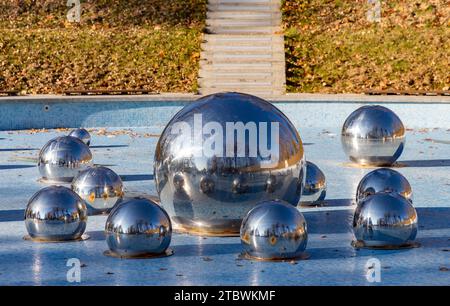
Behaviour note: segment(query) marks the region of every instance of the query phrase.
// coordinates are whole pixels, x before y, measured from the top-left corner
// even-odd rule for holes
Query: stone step
[[[235,91],[264,96],[276,95],[285,93],[285,56],[284,37],[282,33],[281,23],[280,0],[208,0],[207,25],[207,33],[203,37],[198,84],[200,94],[207,94],[226,91]]]
[[[199,78],[198,81],[200,88],[210,88],[227,87],[246,88],[250,87],[252,88],[261,87],[265,87],[265,91],[266,90],[275,86],[275,84],[281,84],[277,80],[263,79],[217,79],[203,78]]]
[[[271,92],[275,91],[279,92],[283,92],[285,88],[281,87],[278,87],[270,85],[261,84],[261,85],[249,83],[245,84],[238,83],[234,84],[232,83],[226,84],[222,84],[216,83],[212,85],[205,87],[199,87],[199,90],[204,91],[208,90],[219,91],[241,91],[239,92],[248,91]]]
[[[208,0],[208,5],[216,5],[241,7],[252,6],[273,6],[279,8],[280,6],[280,1],[272,0]]]
[[[205,34],[202,41],[216,45],[257,45],[280,44],[284,44],[284,35],[235,35]]]
[[[284,75],[284,70],[281,69],[277,70],[265,70],[261,69],[249,70],[247,71],[243,69],[237,69],[230,70],[217,70],[199,69],[199,77],[206,78],[234,78],[238,77],[259,78],[265,78],[270,77],[276,79],[281,79]]]
[[[273,27],[281,25],[281,20],[277,19],[260,19],[247,20],[243,19],[207,19],[206,23],[208,27],[263,27]]]
[[[270,80],[275,78],[273,71],[255,72],[251,71],[247,72],[228,72],[230,71],[225,72],[209,71],[200,70],[199,74],[201,78],[219,80],[217,79],[230,80],[237,79],[260,80]]]
[[[257,71],[266,70],[271,71],[275,69],[279,69],[284,68],[285,65],[284,62],[253,62],[245,63],[241,62],[233,63],[228,62],[216,61],[212,62],[205,59],[202,59],[200,63],[200,67],[205,70],[226,71],[239,71],[246,70]]]
[[[264,63],[276,65],[284,65],[284,62],[281,61],[277,59],[247,59],[244,58],[240,59],[232,59],[234,60],[226,59],[216,59],[213,61],[208,59],[201,59],[200,66],[204,68],[204,65],[209,65],[213,63],[214,62],[214,65],[222,64],[223,65],[225,64],[235,68],[253,64],[259,64]]]
[[[219,11],[213,12],[207,11],[207,19],[235,19],[239,20],[268,19],[276,19],[281,20],[282,15],[279,11],[271,12],[246,11]]]
[[[217,81],[219,80],[225,82],[254,82],[258,81],[271,82],[275,84],[274,82],[281,82],[281,84],[285,82],[284,73],[280,72],[273,72],[269,71],[263,72],[250,72],[244,73],[228,72],[214,73],[210,71],[200,70],[199,75],[199,79],[206,80],[210,80]]]
[[[282,84],[284,81],[284,71],[257,71],[259,70],[244,72],[238,72],[238,70],[232,71],[216,71],[204,70],[200,69],[199,74],[199,78],[218,80],[218,79],[225,80],[242,79],[265,80],[271,79],[272,80],[278,80],[282,79]]]
[[[224,70],[245,69],[273,69],[273,67],[274,63],[268,62],[261,62],[239,63],[232,63],[217,61],[213,63],[213,62],[209,61],[206,59],[201,59],[200,66],[201,68],[208,69]]]
[[[270,65],[270,66],[259,66],[255,64],[241,63],[226,63],[226,65],[222,65],[218,63],[212,64],[200,64],[200,69],[201,73],[246,73],[244,72],[253,73],[265,73],[269,72],[283,75],[285,74],[285,67],[284,63],[266,63]],[[275,64],[271,65],[270,64]]]
[[[285,52],[284,47],[284,41],[280,41],[275,39],[276,40],[263,40],[259,41],[253,40],[233,40],[225,41],[227,40],[219,41],[204,41],[201,45],[202,49],[207,50],[232,50],[242,48],[242,52],[247,49],[250,50],[275,50],[281,52]]]
[[[217,45],[209,43],[204,43],[200,46],[203,51],[216,52],[280,52],[284,52],[284,45],[280,45],[278,44],[274,45],[270,43],[269,44],[249,45],[245,45],[225,44]]]
[[[199,87],[205,88],[220,85],[226,84],[227,86],[230,84],[243,84],[254,83],[252,84],[261,83],[268,85],[266,86],[271,86],[275,85],[278,80],[276,80],[271,77],[251,77],[249,76],[245,78],[227,77],[215,77],[215,78],[207,76],[203,77],[201,75],[198,79]]]
[[[247,63],[243,62],[227,62],[227,63],[220,61],[211,62],[207,60],[203,60],[200,64],[200,68],[206,71],[223,72],[243,72],[247,71],[252,72],[261,72],[266,71],[281,70],[281,63],[271,62],[257,62],[253,63],[251,62]]]
[[[238,4],[232,3],[208,3],[207,7],[208,11],[213,12],[247,11],[262,12],[278,12],[280,7],[278,4],[256,3],[236,3]]]
[[[258,61],[262,60],[275,61],[284,61],[284,53],[280,52],[255,51],[251,52],[240,52],[236,51],[228,52],[215,52],[201,51],[201,58],[210,60],[217,60],[221,61],[225,60],[232,61],[251,61],[253,60]]]
[[[246,78],[265,79],[274,77],[273,76],[273,72],[271,70],[259,71],[218,71],[211,70],[209,71],[200,69],[199,74],[199,75],[202,78],[221,79]]]
[[[208,26],[207,29],[208,33],[221,34],[257,34],[255,35],[262,34],[276,34],[281,33],[281,27],[277,26],[263,26],[265,27],[249,26],[236,27],[230,26]]]
[[[255,88],[247,87],[248,88],[230,87],[215,87],[213,88],[200,88],[199,90],[199,94],[203,95],[207,95],[222,92],[236,92],[245,93],[257,96],[272,96],[281,95],[285,93],[284,89],[282,88],[258,88],[260,87]]]
[[[216,79],[210,78],[199,78],[198,83],[203,89],[203,87],[226,86],[272,86],[274,83],[272,78],[214,78]]]

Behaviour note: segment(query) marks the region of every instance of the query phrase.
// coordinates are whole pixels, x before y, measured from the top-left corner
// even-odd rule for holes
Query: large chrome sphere
[[[270,103],[254,96],[237,93],[220,93],[204,97],[187,106],[177,113],[164,130],[156,148],[154,169],[156,186],[162,205],[170,215],[175,229],[180,231],[210,235],[238,235],[242,219],[258,202],[277,198],[297,206],[304,184],[304,167],[305,163],[303,145],[297,130],[283,113]]]
[[[172,228],[170,219],[166,212],[158,205],[154,202],[143,198],[133,198],[117,205],[111,212],[107,220],[105,228],[106,238],[107,243],[112,253],[121,257],[133,257],[159,255],[164,253],[169,246],[171,240]]]
[[[349,157],[351,161],[363,165],[369,165],[380,166],[393,164],[400,156],[404,148],[406,138],[403,124],[397,115],[389,109],[382,106],[374,105],[376,106],[363,106],[352,113],[346,120],[342,129],[341,138],[344,151]]]
[[[89,132],[86,129],[82,128],[78,128],[73,130],[69,133],[69,136],[75,137],[79,139],[89,146],[91,141],[91,137]]]
[[[307,242],[307,225],[303,216],[296,207],[281,201],[267,201],[261,203],[250,211],[243,221],[240,231],[241,242],[244,248],[244,254],[251,258],[266,260],[270,260],[291,259],[300,257],[306,248]]]
[[[306,166],[306,177],[305,184],[301,198],[301,202],[311,202],[324,201],[326,194],[326,179],[324,174],[317,165],[311,162],[307,161]]]
[[[76,175],[81,171],[92,165],[92,155],[88,146],[77,138],[69,136],[64,136],[55,138],[46,143],[39,153],[38,167],[42,177],[44,179],[52,181],[71,182]]]
[[[87,217],[87,209],[85,203],[78,195],[68,188],[60,186],[49,186],[35,193],[29,201],[25,211],[25,225],[30,237],[33,239],[41,241],[67,241],[80,239],[86,229]]]
[[[107,212],[119,201],[122,199],[124,192],[123,184],[121,178],[112,170],[106,167],[99,166],[89,168],[79,173],[74,179],[71,184],[72,190],[76,192],[86,203],[88,208],[89,214],[95,214]]]
[[[396,194],[388,193],[378,193],[367,197],[358,204],[354,215],[353,228],[356,241],[366,247],[399,247],[411,243],[417,235],[418,219],[416,211],[412,204],[404,198]]]
[[[363,177],[359,184],[357,188],[356,197],[356,202],[358,203],[368,196],[380,192],[396,193],[400,195],[412,203],[413,192],[411,186],[408,181],[403,175],[396,171],[388,168],[380,168],[370,172]]]

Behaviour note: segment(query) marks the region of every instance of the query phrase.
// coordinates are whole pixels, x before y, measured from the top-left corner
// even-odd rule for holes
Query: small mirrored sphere
[[[300,257],[306,248],[308,236],[307,231],[307,225],[304,217],[297,208],[288,203],[281,201],[274,200],[262,202],[250,211],[243,221],[240,231],[241,242],[244,249],[244,254],[252,258],[266,260],[270,260],[291,259]]]
[[[163,254],[166,251],[170,244],[172,232],[172,227],[170,219],[166,212],[158,205],[153,201],[143,198],[134,198],[120,203],[113,208],[107,220],[105,228],[106,240],[110,250],[114,254],[123,257],[132,257]]]
[[[412,204],[404,198],[396,194],[390,193],[378,193],[367,197],[359,203],[355,211],[353,223],[353,228],[356,241],[361,243],[367,247],[399,247],[413,242],[417,234],[418,226],[418,219],[416,211]]]
[[[305,184],[301,198],[301,202],[311,202],[324,201],[326,194],[326,179],[324,174],[318,166],[311,162],[307,161],[306,166],[306,177]]]
[[[30,237],[40,241],[67,241],[80,239],[86,229],[87,217],[87,209],[85,203],[78,195],[68,188],[61,186],[49,186],[35,193],[29,201],[25,211],[25,225]]]
[[[100,166],[96,167],[91,167],[79,173],[74,179],[71,184],[72,190],[76,192],[87,204],[89,214],[93,214],[106,213],[117,203],[121,200],[124,194],[124,190],[122,181],[119,175],[118,175],[112,170],[106,167]]]
[[[77,174],[92,165],[92,153],[87,145],[77,138],[69,136],[64,136],[55,138],[46,143],[39,153],[38,166],[41,175],[43,179],[51,181],[67,182],[71,182]]]
[[[392,111],[385,107],[377,105],[370,105],[361,107],[352,113],[346,120],[343,126],[341,136],[342,145],[345,152],[351,161],[363,165],[370,165],[377,166],[392,165],[399,157],[403,151],[406,139],[404,126],[399,117]]]
[[[304,182],[305,163],[303,145],[297,130],[285,115],[272,104],[255,96],[237,93],[220,93],[204,97],[190,104],[177,113],[164,130],[157,145],[154,161],[154,168],[156,188],[163,206],[171,217],[175,230],[195,234],[224,236],[233,235],[237,237],[243,217],[261,200],[280,199],[296,206],[299,201]]]
[[[413,194],[411,186],[407,179],[401,174],[397,171],[387,168],[381,168],[370,172],[363,177],[359,184],[357,188],[356,197],[356,202],[358,203],[368,196],[380,192],[394,193],[398,194],[406,199],[412,203],[413,198]]]
[[[89,146],[91,142],[91,136],[89,132],[86,129],[82,128],[78,128],[73,130],[69,133],[69,136],[75,137],[79,139],[87,145]]]

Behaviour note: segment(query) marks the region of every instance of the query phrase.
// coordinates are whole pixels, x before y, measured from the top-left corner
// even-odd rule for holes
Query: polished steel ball
[[[49,186],[35,193],[29,201],[25,211],[25,225],[30,237],[35,240],[44,241],[67,241],[80,239],[86,229],[87,217],[87,209],[85,203],[78,195],[68,188],[61,186]]]
[[[370,172],[363,177],[359,184],[357,188],[356,197],[356,202],[358,203],[368,196],[380,192],[396,193],[403,197],[412,203],[413,194],[411,186],[408,181],[403,175],[396,171],[392,169],[386,168],[380,168]]]
[[[156,148],[154,169],[156,186],[162,205],[170,215],[175,229],[178,231],[208,235],[239,235],[239,229],[243,218],[258,202],[273,199],[281,199],[295,206],[298,204],[304,182],[305,163],[303,145],[297,130],[285,115],[269,102],[251,95],[236,93],[220,93],[204,97],[190,104],[177,113],[164,130]]]
[[[410,202],[397,194],[389,193],[377,193],[367,197],[359,203],[354,214],[353,227],[356,242],[367,247],[400,247],[412,243],[417,235],[418,223],[418,219],[416,211]]]
[[[244,249],[244,255],[252,258],[264,260],[278,260],[299,258],[303,254],[307,244],[307,225],[303,216],[297,208],[288,203],[281,201],[271,200],[262,202],[250,211],[243,221],[240,231],[241,242]]]
[[[82,128],[78,128],[73,130],[69,133],[69,136],[75,137],[79,139],[89,146],[91,141],[91,137],[89,132],[86,129]]]
[[[134,198],[123,202],[114,207],[109,216],[106,222],[105,230],[107,243],[111,252],[116,255],[122,257],[135,257],[159,255],[164,253],[169,246],[171,239],[172,231],[172,227],[170,219],[166,212],[158,205],[154,202],[150,200],[142,198]]]
[[[342,128],[341,139],[344,151],[349,157],[350,161],[363,165],[381,166],[388,165],[392,165],[399,157],[404,149],[406,137],[404,125],[396,114],[386,107],[375,105],[373,106],[363,106],[352,113],[346,120]]]
[[[124,187],[121,178],[112,170],[106,167],[100,166],[89,168],[79,173],[74,179],[71,184],[72,190],[76,192],[86,203],[88,208],[89,214],[96,214],[108,212],[113,206],[121,200],[124,194]]]
[[[301,202],[311,202],[324,201],[326,194],[326,179],[324,174],[317,165],[311,162],[307,161],[306,166],[306,177],[305,184],[301,198]]]
[[[38,166],[41,175],[43,179],[51,181],[71,182],[77,174],[92,165],[92,155],[88,146],[77,138],[69,136],[65,136],[55,138],[46,143],[39,153]]]

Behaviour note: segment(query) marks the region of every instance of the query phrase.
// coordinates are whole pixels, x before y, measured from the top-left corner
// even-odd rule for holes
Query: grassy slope
[[[0,90],[21,90],[28,93],[57,93],[70,89],[141,88],[164,92],[196,91],[201,33],[204,26],[206,7],[206,0],[93,0],[81,1],[82,5],[81,24],[68,23],[66,19],[67,9],[63,0],[0,0]]]
[[[196,91],[200,40],[205,18],[206,0],[81,0],[83,7],[81,24],[71,24],[66,21],[67,8],[64,0],[0,0],[0,90],[21,90],[28,93],[57,93],[67,89],[142,88],[158,91]],[[392,0],[383,2],[383,18],[381,24],[370,24],[365,21],[365,0],[285,0],[283,6],[286,34],[287,70],[288,90],[302,92],[360,92],[366,89],[448,89],[450,82],[450,4],[448,0],[408,1]]]
[[[365,16],[367,0],[285,0],[283,5],[284,21],[286,29],[287,81],[289,92],[323,92],[328,93],[361,92],[367,89],[430,90],[449,90],[450,81],[450,2],[446,0],[411,1],[391,0],[382,2],[382,21],[379,25],[367,23]]]

